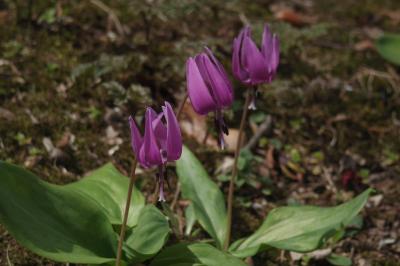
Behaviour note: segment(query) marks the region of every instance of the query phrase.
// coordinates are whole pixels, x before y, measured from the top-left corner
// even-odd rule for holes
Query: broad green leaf
[[[122,223],[124,210],[125,210],[126,199],[128,191],[129,179],[123,175],[110,163],[98,169],[90,173],[90,174],[79,181],[66,185],[65,187],[71,190],[75,190],[85,196],[92,198],[98,203],[109,220],[113,224],[118,225]],[[134,186],[127,225],[131,227],[136,225],[141,211],[145,204],[145,200],[141,192]]]
[[[351,259],[344,256],[333,254],[331,254],[331,255],[327,257],[327,260],[330,264],[340,266],[350,266],[352,265],[352,261]]]
[[[376,47],[381,56],[387,60],[395,64],[400,65],[400,34],[385,34],[376,41]]]
[[[163,251],[157,256],[155,258],[150,265],[153,266],[190,266],[194,265],[199,266],[203,265],[210,266],[219,266],[223,265],[236,266],[246,266],[247,264],[231,255],[223,252],[208,244],[204,243],[196,243],[192,244],[178,244],[167,248]]]
[[[17,241],[30,250],[40,255],[57,261],[77,263],[104,263],[114,261],[117,242],[117,237],[110,223],[97,204],[67,186],[61,186],[53,185],[43,181],[31,173],[19,167],[0,161],[0,221]]]
[[[199,161],[191,151],[186,147],[184,147],[182,155],[176,164],[177,172],[181,186],[183,197],[190,200],[194,208],[195,215],[201,225],[214,239],[218,247],[222,247],[226,235],[227,217],[224,197],[217,184],[212,181]]]
[[[165,217],[168,217],[171,227],[173,233],[179,238],[182,236],[180,228],[178,215],[174,213],[168,204],[164,202],[161,202],[162,208],[163,210],[163,214],[167,216]]]
[[[167,240],[170,230],[167,219],[157,208],[152,205],[148,205],[141,210],[137,226],[133,228],[126,238],[124,250],[129,262],[138,262],[143,261],[155,255],[160,250]]]
[[[348,225],[359,212],[367,201],[368,197],[372,190],[369,189],[350,201],[335,207],[296,206],[288,207],[282,207],[272,210],[262,225],[256,232],[246,239],[242,239],[234,243],[230,249],[231,253],[239,257],[248,257],[253,255],[269,246],[281,249],[299,252],[308,252],[319,248],[323,243],[325,238],[344,226]]]
[[[195,213],[194,212],[194,208],[192,204],[190,204],[190,205],[186,207],[185,212],[185,218],[186,222],[185,229],[185,234],[186,236],[190,235],[194,225],[196,221]]]

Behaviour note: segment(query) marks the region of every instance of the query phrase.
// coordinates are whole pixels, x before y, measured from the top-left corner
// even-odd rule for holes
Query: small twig
[[[244,128],[246,123],[247,115],[249,110],[248,107],[250,103],[252,96],[251,91],[248,88],[246,98],[244,105],[240,124],[238,137],[235,151],[234,162],[233,166],[232,173],[230,180],[228,195],[227,201],[228,205],[227,216],[227,228],[226,237],[224,245],[224,250],[227,250],[229,245],[231,232],[232,222],[232,213],[233,201],[234,185],[238,170],[237,165],[241,147],[243,132],[244,134]]]
[[[6,250],[6,257],[7,265],[10,266],[14,266],[14,265],[11,261],[9,257],[9,252],[10,246],[8,243]]]
[[[328,184],[328,189],[329,189],[334,193],[336,194],[337,193],[337,189],[327,169],[323,168],[323,175],[325,178]]]
[[[272,122],[272,118],[269,114],[265,119],[263,123],[258,127],[257,131],[253,136],[248,142],[245,146],[244,149],[252,149],[257,144],[259,140],[263,135],[266,132],[271,128]]]
[[[132,165],[130,177],[130,183],[129,183],[127,199],[125,209],[123,221],[121,228],[118,245],[116,262],[115,264],[116,266],[120,266],[121,260],[122,251],[122,247],[125,236],[126,226],[129,213],[129,209],[130,207],[133,188],[136,178],[135,172],[137,164],[137,160],[135,158],[132,163]]]
[[[243,12],[239,13],[239,17],[240,21],[244,24],[242,25],[250,25],[250,24],[249,20]]]
[[[0,67],[3,66],[9,66],[14,75],[19,76],[17,77],[21,77],[22,75],[21,73],[15,65],[16,64],[14,64],[10,61],[5,59],[1,59],[0,57]]]
[[[125,33],[122,25],[115,12],[109,7],[99,0],[90,0],[91,3],[106,13],[107,13],[110,19],[113,23],[115,25],[116,29],[121,36],[124,36],[124,32]]]
[[[361,84],[362,82],[361,80],[364,76],[368,76],[367,81],[368,82],[370,82],[366,85],[369,87],[370,85],[369,83],[373,81],[370,80],[374,77],[383,78],[381,79],[386,79],[394,89],[398,88],[397,84],[399,81],[399,76],[394,72],[389,69],[388,73],[368,68],[363,68],[351,79],[358,79]]]

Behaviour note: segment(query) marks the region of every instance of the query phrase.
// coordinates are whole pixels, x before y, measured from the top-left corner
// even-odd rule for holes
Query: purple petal
[[[251,37],[251,30],[249,26],[245,26],[241,31],[239,36],[242,40],[246,37]]]
[[[268,66],[265,60],[263,54],[259,50],[252,40],[247,36],[244,41],[243,47],[245,55],[245,67],[248,69],[252,85],[257,84],[264,82],[268,80]]]
[[[279,64],[280,54],[280,44],[279,39],[275,34],[273,37],[273,41],[272,50],[273,50],[271,58],[271,65],[273,73],[275,73],[277,69]]]
[[[244,69],[243,62],[243,43],[244,37],[248,36],[250,35],[250,31],[249,27],[245,27],[240,33],[238,37],[234,39],[233,45],[232,60],[232,71],[237,79],[243,82],[244,83],[248,83],[249,79],[249,75],[247,71]]]
[[[274,78],[279,62],[279,40],[277,36],[276,35],[272,35],[268,26],[266,25],[264,28],[262,44],[262,52],[267,63],[268,67],[268,72],[269,76],[268,81],[270,82]]]
[[[208,91],[213,99],[215,103],[215,101],[211,87],[211,82],[208,74],[206,69],[204,61],[206,60],[207,56],[205,53],[201,53],[197,55],[196,55],[194,59],[194,60],[202,78],[204,82],[207,87]]]
[[[270,63],[272,52],[272,46],[273,48],[272,41],[272,35],[271,33],[268,25],[265,25],[262,37],[261,51],[268,63],[269,61]]]
[[[182,151],[182,139],[180,130],[178,122],[176,117],[172,109],[171,105],[167,102],[165,102],[165,108],[163,105],[163,110],[165,118],[166,118],[167,126],[167,157],[168,161],[172,161],[177,160],[180,158]]]
[[[145,125],[145,131],[143,144],[142,148],[140,152],[140,157],[144,160],[146,168],[147,167],[163,164],[162,163],[161,155],[160,153],[160,149],[158,146],[156,138],[153,130],[152,123],[156,118],[154,114],[155,114],[154,110],[150,108],[148,108],[146,112]]]
[[[211,111],[215,110],[217,107],[202,77],[198,67],[194,59],[189,57],[186,64],[186,73],[188,94],[191,101],[193,107],[196,112],[202,115],[204,115]]]
[[[139,160],[139,152],[141,147],[143,143],[143,139],[132,116],[130,116],[129,119],[130,128],[131,132],[131,145],[134,153],[137,160]]]
[[[221,77],[224,81],[226,87],[228,88],[229,94],[228,98],[223,101],[222,99],[221,101],[223,106],[226,107],[227,107],[232,104],[234,96],[233,93],[232,84],[228,77],[228,76],[223,66],[215,57],[209,48],[205,47],[206,50],[212,62],[216,67]]]
[[[207,72],[208,79],[211,84],[212,94],[219,108],[220,107],[227,107],[231,105],[233,101],[233,94],[232,87],[226,75],[225,71],[222,72],[217,66],[223,66],[214,58],[205,56],[203,63],[205,68]],[[212,62],[213,58],[217,62],[215,63]]]
[[[167,148],[166,144],[167,142],[167,128],[164,124],[162,120],[163,116],[164,118],[164,114],[162,111],[157,117],[154,121],[153,119],[152,125],[154,132],[156,138],[159,145],[160,145],[161,149],[166,150]]]

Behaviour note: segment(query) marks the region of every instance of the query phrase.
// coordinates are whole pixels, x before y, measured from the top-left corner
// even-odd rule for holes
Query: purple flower
[[[180,158],[182,151],[182,138],[178,122],[170,104],[166,101],[165,106],[161,106],[163,111],[158,115],[151,107],[147,108],[145,116],[145,129],[144,136],[141,135],[133,118],[129,116],[129,120],[131,132],[131,142],[132,148],[137,160],[142,167],[147,168],[155,166],[159,167],[158,181],[160,185],[160,193],[159,200],[164,201],[163,185],[166,172],[165,170],[165,166],[167,162],[178,160]]]
[[[217,60],[209,49],[205,48],[206,51],[188,59],[186,63],[186,73],[188,94],[194,109],[199,115],[205,115],[210,112],[214,112],[216,125],[219,132],[220,146],[224,147],[223,137],[223,133],[228,134],[228,130],[223,120],[222,109],[230,106],[233,101],[233,91],[231,83],[221,63]]]
[[[275,34],[271,34],[269,27],[265,25],[262,38],[261,52],[251,38],[251,32],[250,27],[247,26],[243,28],[238,37],[234,39],[233,46],[232,67],[235,77],[243,83],[247,85],[252,85],[252,86],[263,83],[269,83],[274,79],[279,62],[279,39]]]

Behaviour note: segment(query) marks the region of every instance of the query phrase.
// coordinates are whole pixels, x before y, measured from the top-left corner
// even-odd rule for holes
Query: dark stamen
[[[216,129],[218,133],[218,142],[221,149],[224,149],[225,147],[224,134],[227,135],[229,135],[229,130],[225,123],[224,118],[223,120],[223,115],[221,110],[217,110],[215,113],[215,121],[214,119]]]

